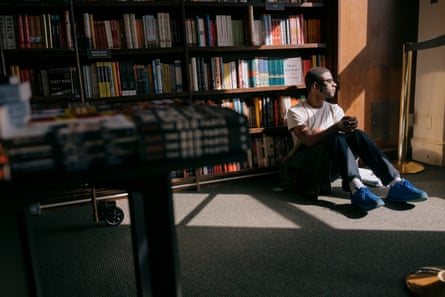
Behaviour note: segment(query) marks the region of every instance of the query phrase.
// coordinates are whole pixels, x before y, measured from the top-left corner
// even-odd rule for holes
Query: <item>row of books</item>
[[[183,92],[182,68],[182,64],[180,60],[176,60],[172,63],[162,62],[158,59],[154,59],[151,63],[142,65],[124,61],[100,61],[82,66],[82,72],[86,98],[104,98],[108,97],[142,95]],[[10,69],[10,74],[17,77],[21,82],[30,81],[33,95],[34,96],[80,95],[79,76],[76,68],[71,66],[41,69],[34,69],[22,68],[18,65],[13,65],[9,67]]]
[[[189,69],[193,91],[208,90],[221,90],[243,88],[250,88],[276,86],[300,86],[304,85],[304,76],[307,71],[314,66],[326,66],[325,55],[313,55],[307,58],[297,57],[260,57],[246,58],[228,60],[229,58],[219,56],[213,57],[190,57]]]
[[[263,97],[254,97],[250,102],[249,100],[247,106],[246,104],[247,110],[242,111],[247,113],[248,122],[249,128],[277,127],[280,127],[286,125],[286,113],[289,108],[297,103],[298,98],[289,96],[285,96],[273,97],[265,96]]]
[[[251,144],[250,148],[247,152],[246,150],[247,158],[246,162],[230,162],[203,166],[196,168],[190,168],[172,171],[170,176],[173,178],[179,178],[196,177],[197,173],[202,176],[208,176],[213,174],[232,173],[240,172],[242,170],[254,169],[272,167],[277,167],[286,155],[288,151],[292,148],[293,144],[292,140],[290,136],[285,137],[279,136],[261,135],[263,136],[256,136],[251,138]]]
[[[82,66],[86,98],[100,98],[122,96],[129,96],[183,92],[182,69],[182,64],[180,60],[175,60],[171,63],[163,62],[159,59],[155,59],[147,64],[139,64],[127,61],[101,61]]]
[[[287,3],[296,3],[315,2],[323,2],[323,0],[188,0],[191,2],[223,2],[242,3],[263,3],[267,2],[272,3],[276,3],[280,2]],[[128,1],[126,0],[119,0],[122,1]],[[138,0],[134,0],[132,1],[136,1]]]
[[[6,49],[18,49],[41,48],[73,48],[73,38],[69,11],[65,10],[62,14],[27,14],[27,13],[15,15],[0,15],[0,33],[4,36],[3,41],[3,47]]]
[[[9,67],[11,76],[16,76],[20,82],[30,82],[33,96],[41,96],[76,95],[80,94],[79,80],[78,75],[77,68],[69,66],[45,68],[41,69],[23,68],[18,65],[12,65]]]
[[[211,16],[208,13],[204,16],[197,16],[185,19],[186,46],[214,47],[245,45],[244,28],[246,22],[241,19],[232,19],[232,15],[217,15]]]
[[[227,173],[239,172],[242,168],[243,169],[248,167],[244,163],[238,162],[229,162],[225,163],[217,164],[203,166],[196,168],[190,168],[174,170],[170,173],[170,177],[174,179],[175,178],[184,178],[197,177],[197,173],[198,175],[203,176],[214,174],[218,174]]]
[[[191,46],[199,46],[204,47],[245,45],[247,40],[252,40],[253,45],[295,45],[307,43],[318,43],[322,41],[321,20],[313,18],[306,19],[301,15],[292,15],[280,18],[272,18],[270,14],[262,14],[260,19],[254,19],[253,11],[249,20],[233,19],[231,15],[199,16],[185,19],[186,45]],[[138,19],[134,13],[124,13],[121,19],[95,20],[92,13],[83,13],[83,29],[79,38],[80,47],[89,49],[152,48],[165,48],[180,44],[176,20],[171,19],[169,12],[159,12],[154,15],[144,15]],[[2,40],[4,49],[49,48],[73,48],[73,39],[69,11],[65,10],[63,15],[53,14],[44,14],[36,15],[20,14],[16,16],[0,15],[0,33],[4,36]],[[244,36],[249,23],[252,27],[252,35],[248,39]]]
[[[262,135],[257,135],[252,138],[252,144],[251,149],[247,151],[248,168],[256,168],[273,167],[278,166],[281,161],[287,154],[289,150],[293,147],[293,143],[292,139],[289,133],[287,136],[277,135],[273,136],[264,134]]]
[[[261,14],[261,19],[254,20],[255,23],[256,21],[254,34],[258,40],[257,43],[267,45],[298,45],[308,43],[318,43],[322,42],[321,20],[316,18],[305,18],[303,14],[283,16],[284,17],[273,17],[270,13]]]
[[[300,98],[289,96],[277,96],[273,97],[269,96],[264,96],[260,97],[255,97],[243,100],[239,98],[222,99],[218,102],[208,100],[204,103],[211,105],[216,105],[222,107],[231,109],[246,116],[249,128],[281,127],[286,125],[286,113],[289,108],[297,103]]]
[[[308,2],[310,1],[302,0],[265,0],[265,2],[274,3],[301,3]]]
[[[303,59],[299,57],[278,59],[274,58],[265,58],[243,59],[225,62],[223,57],[212,57],[209,61],[202,57],[192,57],[189,67],[194,91],[261,87],[287,85],[292,86],[300,86],[304,85],[303,77],[310,68],[316,65],[325,66],[324,56],[313,55],[310,59]],[[155,59],[147,64],[139,64],[128,61],[100,61],[82,66],[82,73],[86,98],[104,98],[109,97],[172,93],[183,91],[182,63],[179,59],[172,62],[163,62],[159,59]],[[18,77],[21,82],[30,81],[33,95],[36,96],[79,95],[79,76],[75,67],[61,67],[41,69],[22,68],[17,65],[11,65],[9,73]]]
[[[299,45],[307,43],[319,43],[323,41],[321,26],[321,20],[317,18],[305,18],[303,14],[285,16],[281,17],[274,17],[269,13],[264,13],[259,16],[254,16],[253,8],[249,6],[249,19],[233,19],[231,15],[209,15],[190,17],[185,19],[186,39],[186,45],[191,46],[205,47],[246,45],[246,41],[250,41],[254,46],[267,45]],[[246,30],[247,26],[251,26],[251,31]],[[244,36],[249,32],[252,36]]]
[[[101,49],[105,48],[112,49],[129,48],[127,49],[150,48],[166,48],[179,44],[178,30],[176,20],[171,18],[169,12],[157,12],[156,14],[144,15],[137,18],[135,13],[124,13],[120,19],[116,19],[96,20],[92,13],[83,13],[83,35],[80,36],[81,47],[89,49]]]
[[[303,59],[299,57],[278,59],[268,58],[241,59],[234,61],[225,62],[223,57],[213,57],[208,60],[202,57],[192,57],[189,67],[194,91],[245,88],[286,85],[293,86],[299,86],[304,85],[303,78],[307,70],[316,65],[325,65],[324,55],[315,55],[308,59]],[[139,64],[128,61],[100,61],[82,66],[82,74],[86,98],[99,98],[183,92],[183,81],[182,60],[175,60],[171,62],[154,59],[148,64]],[[79,76],[76,68],[70,66],[40,69],[22,68],[16,64],[10,67],[10,74],[18,77],[21,82],[30,81],[32,90],[34,96],[80,95]]]
[[[231,162],[219,164],[215,164],[199,167],[195,170],[191,169],[185,170],[180,170],[173,172],[172,177],[178,178],[182,177],[195,177],[197,172],[202,176],[206,176],[214,174],[229,173],[235,173],[243,170],[273,167],[278,166],[281,161],[286,155],[288,151],[293,145],[291,137],[263,135],[261,136],[256,136],[251,138],[251,144],[250,149],[246,151],[246,162]]]
[[[238,3],[242,3],[253,2],[252,0],[190,0],[190,2],[227,2]]]

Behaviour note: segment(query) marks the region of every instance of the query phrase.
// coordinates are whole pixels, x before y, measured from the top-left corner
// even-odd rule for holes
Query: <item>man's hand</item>
[[[340,131],[345,133],[349,133],[356,129],[358,126],[358,122],[356,118],[357,117],[345,116],[340,120],[339,124],[338,122],[338,127]]]

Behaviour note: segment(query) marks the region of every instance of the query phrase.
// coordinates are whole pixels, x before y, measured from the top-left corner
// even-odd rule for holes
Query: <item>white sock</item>
[[[389,185],[390,187],[395,185],[397,183],[401,181],[402,181],[401,177],[398,177],[394,178],[394,179]]]
[[[352,194],[353,194],[359,189],[363,187],[366,187],[359,178],[355,177],[350,181],[349,186]]]

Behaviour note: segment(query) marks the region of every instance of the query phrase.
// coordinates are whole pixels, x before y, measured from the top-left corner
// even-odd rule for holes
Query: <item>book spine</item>
[[[152,88],[150,78],[151,80],[151,74],[149,73],[150,69],[147,64],[143,66],[144,84],[145,94],[151,94],[152,92]]]
[[[37,34],[35,20],[34,15],[27,15],[27,19],[29,35],[29,47],[32,48],[37,48]]]
[[[126,48],[131,49],[133,48],[133,44],[131,31],[130,16],[128,13],[124,13],[123,16],[124,33],[125,33]]]
[[[24,49],[25,47],[24,27],[23,16],[23,14],[19,14],[18,16],[17,14],[17,22],[18,40],[18,44],[20,49]],[[14,28],[13,23],[9,25],[8,24],[8,20],[9,16],[5,16],[5,20],[6,38],[6,44],[7,44],[6,48],[9,49],[9,44],[8,44],[10,32]]]
[[[111,97],[115,96],[115,86],[113,73],[112,66],[110,61],[105,61],[107,62],[104,62],[106,77],[106,88],[107,94],[106,92],[107,97]]]
[[[183,90],[183,84],[182,73],[182,69],[181,60],[175,60],[174,62],[175,76],[176,88],[176,92],[182,92]]]
[[[158,32],[159,40],[159,47],[163,48],[167,47],[166,36],[166,31],[164,18],[164,14],[160,12],[158,12],[157,15]]]
[[[171,78],[170,64],[166,63],[163,63],[162,65],[163,83],[163,89],[164,93],[168,93],[172,92],[171,89],[171,83],[175,81]]]
[[[70,14],[68,10],[65,10],[64,13],[65,34],[66,36],[66,47],[69,48],[73,48],[72,31],[71,25]]]
[[[121,80],[119,68],[119,61],[114,61],[113,63],[112,61],[113,71],[113,75],[115,83],[115,95],[118,96],[122,96],[122,93]]]
[[[207,42],[206,43],[206,39],[205,28],[204,19],[198,16],[196,16],[196,29],[198,33],[198,46],[203,47],[205,47]]]
[[[111,21],[109,20],[105,20],[104,23],[105,32],[106,40],[106,48],[111,49],[115,48],[114,47],[114,40],[111,28]]]
[[[131,49],[132,48],[136,49],[139,48],[140,48],[138,40],[137,27],[135,14],[130,12],[129,17],[130,32],[132,45]]]
[[[196,57],[191,57],[190,60],[190,69],[189,71],[191,79],[191,87],[193,91],[198,91],[199,89],[199,85],[197,73],[198,72],[197,59]]]
[[[90,23],[89,18],[89,14],[87,13],[83,13],[83,21],[84,31],[85,41],[85,45],[87,49],[91,49],[92,47],[91,37],[92,38]]]
[[[91,37],[91,47],[92,49],[96,49],[97,48],[96,39],[96,34],[94,18],[93,14],[88,14],[88,19],[90,31]]]
[[[24,42],[25,48],[31,48],[30,36],[29,27],[29,18],[28,14],[24,14],[23,17],[23,24],[24,38]]]
[[[52,25],[51,14],[46,14],[44,16],[46,20],[47,32],[46,31],[47,35],[46,37],[48,45],[48,48],[54,48],[53,35],[52,31],[53,31]]]
[[[88,98],[92,98],[91,76],[91,67],[88,65],[82,65],[82,74],[84,85],[85,93],[85,97]]]
[[[162,14],[164,14],[164,25],[166,33],[166,47],[172,47],[173,43],[172,42],[172,30],[171,25],[170,14],[167,12]]]

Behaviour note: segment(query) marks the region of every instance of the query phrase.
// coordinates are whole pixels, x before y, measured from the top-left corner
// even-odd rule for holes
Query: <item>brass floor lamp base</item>
[[[393,164],[399,171],[402,174],[413,174],[422,172],[424,170],[424,166],[418,163],[409,161],[402,162],[396,161],[394,161]]]

